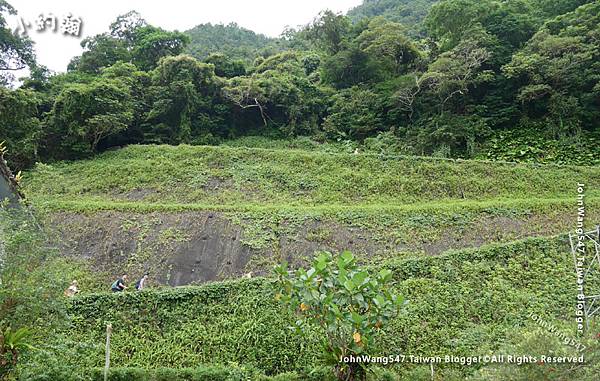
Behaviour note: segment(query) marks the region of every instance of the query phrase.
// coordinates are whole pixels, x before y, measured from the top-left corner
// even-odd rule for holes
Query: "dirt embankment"
[[[450,249],[480,246],[487,243],[509,241],[525,237],[555,234],[569,230],[569,219],[562,216],[533,215],[516,217],[496,216],[485,216],[466,224],[431,229],[425,234],[417,227],[400,228],[387,234],[367,228],[325,219],[307,219],[292,225],[285,221],[278,221],[276,225],[257,227],[255,221],[235,219],[225,213],[213,212],[154,213],[144,214],[117,212],[102,212],[87,214],[61,212],[50,214],[47,223],[54,228],[55,238],[64,255],[84,260],[95,271],[109,278],[123,271],[136,275],[149,270],[157,282],[176,286],[244,276],[249,273],[263,275],[271,271],[273,266],[284,259],[296,266],[305,263],[316,251],[325,250],[336,252],[349,249],[366,261],[375,262],[403,255],[435,255]]]

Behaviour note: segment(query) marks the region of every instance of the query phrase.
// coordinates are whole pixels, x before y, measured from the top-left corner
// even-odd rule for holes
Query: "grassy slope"
[[[160,209],[162,204],[177,205],[182,208],[243,208],[256,205],[309,207],[338,206],[378,206],[393,207],[431,203],[450,203],[467,200],[475,201],[573,198],[577,181],[587,182],[589,198],[600,196],[600,167],[566,167],[468,161],[454,161],[412,157],[382,158],[372,155],[329,154],[300,151],[219,147],[163,146],[132,146],[124,149],[103,154],[94,160],[39,166],[26,176],[25,193],[35,202],[54,200],[102,203],[120,201],[134,201],[149,209],[153,205]]]
[[[600,167],[573,167],[452,160],[411,157],[383,157],[375,155],[335,153],[304,149],[278,149],[237,147],[159,146],[133,146],[103,154],[93,160],[39,166],[26,175],[25,192],[35,205],[56,212],[92,213],[102,211],[121,212],[123,221],[131,218],[130,213],[176,213],[188,211],[217,211],[236,224],[244,227],[243,243],[257,250],[278,250],[279,237],[298,238],[303,226],[317,220],[321,225],[310,232],[312,239],[328,238],[332,224],[361,229],[370,240],[381,242],[388,252],[401,245],[405,250],[420,251],[429,244],[438,245],[439,240],[448,241],[441,247],[463,247],[470,242],[506,242],[520,237],[556,234],[565,231],[575,219],[574,196],[576,183],[581,180],[587,184],[588,215],[591,220],[600,218]],[[501,231],[486,225],[503,221],[513,226]]]
[[[527,316],[533,312],[551,321],[569,316],[573,308],[574,282],[571,257],[567,253],[564,239],[533,239],[475,250],[466,250],[435,257],[405,260],[384,265],[393,269],[397,283],[394,289],[411,300],[406,312],[394,320],[380,337],[378,351],[383,354],[442,355],[468,355],[488,353],[496,349],[507,332],[531,323]],[[105,320],[114,322],[113,349],[115,366],[186,367],[201,363],[224,364],[231,362],[253,366],[267,373],[278,373],[313,365],[319,333],[304,339],[288,329],[294,317],[275,302],[270,280],[256,279],[185,288],[118,295],[100,294],[77,298],[71,309],[75,325],[69,332],[74,340],[92,344],[102,342]],[[102,366],[102,346],[74,360],[80,368]],[[457,367],[454,371],[471,372],[477,367]],[[404,365],[402,371],[409,372],[412,367]]]
[[[596,211],[600,198],[600,168],[546,166],[404,157],[384,158],[374,156],[286,150],[209,147],[135,146],[101,155],[94,160],[40,166],[26,175],[26,192],[32,203],[55,211],[90,212],[109,210],[128,212],[178,212],[188,210],[219,210],[236,218],[270,226],[306,216],[325,217],[354,224],[376,224],[378,231],[401,235],[438,229],[440,223],[459,224],[458,232],[478,222],[482,215],[532,215],[560,222],[555,228],[571,226],[576,182],[586,182],[588,204]],[[82,342],[89,353],[65,358],[65,363],[83,368],[101,365],[104,322],[111,320],[116,327],[113,338],[115,366],[172,367],[194,366],[200,363],[223,364],[234,362],[257,367],[270,374],[313,365],[317,335],[304,340],[286,329],[293,317],[274,302],[269,280],[258,280],[220,283],[204,286],[121,295],[94,294],[76,299],[72,309],[73,327],[67,334],[76,342]],[[412,301],[407,310],[380,338],[381,353],[472,355],[497,349],[508,330],[528,324],[528,313],[534,312],[551,320],[571,316],[573,291],[572,263],[565,241],[540,238],[477,250],[466,250],[429,258],[387,260],[386,265],[395,269],[398,290]]]

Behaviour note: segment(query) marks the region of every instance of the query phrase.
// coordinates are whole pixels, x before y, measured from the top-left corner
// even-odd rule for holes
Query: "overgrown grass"
[[[573,206],[577,204],[573,198],[554,198],[542,199],[538,198],[522,199],[467,200],[419,202],[408,204],[357,204],[349,205],[337,204],[311,205],[280,204],[274,203],[262,204],[256,203],[220,204],[188,203],[170,203],[139,201],[105,200],[101,197],[80,197],[68,198],[39,196],[34,205],[42,210],[53,211],[95,212],[110,210],[141,213],[165,212],[202,211],[239,212],[292,212],[329,215],[347,211],[377,214],[383,211],[397,212],[401,214],[408,214],[418,212],[451,212],[511,209],[512,208],[527,209],[550,210],[556,207]],[[586,199],[588,205],[592,206],[600,204],[600,197],[594,196]]]
[[[509,244],[492,246],[477,250],[464,250],[440,256],[388,262],[385,266],[394,270],[396,282],[395,291],[404,295],[410,302],[405,312],[393,321],[378,338],[378,353],[433,356],[450,354],[460,356],[491,353],[500,346],[508,331],[530,324],[529,314],[534,313],[550,321],[568,318],[573,310],[576,291],[571,259],[565,239],[530,239]],[[112,338],[114,365],[128,367],[193,367],[203,363],[227,365],[232,362],[273,374],[302,369],[315,363],[320,334],[316,331],[307,337],[301,337],[288,328],[294,319],[293,313],[285,310],[275,301],[271,281],[264,278],[211,284],[205,286],[112,295],[96,294],[76,298],[70,311],[73,318],[72,327],[68,332],[72,339],[84,343],[102,343],[106,322],[112,322],[114,329]],[[75,358],[65,358],[64,362],[80,369],[102,366],[103,352],[101,346]],[[466,375],[477,370],[478,366],[441,365],[436,369],[443,374]],[[392,368],[409,378],[418,365],[400,364]]]
[[[105,153],[92,160],[38,166],[26,174],[25,193],[33,202],[48,197],[64,200],[87,198],[106,201],[140,201],[163,204],[197,204],[214,207],[227,205],[254,204],[315,206],[327,204],[340,205],[368,204],[381,205],[397,205],[428,202],[471,200],[547,198],[572,198],[578,181],[587,183],[589,197],[600,195],[600,168],[501,163],[409,157],[386,158],[373,155],[334,154],[317,152],[219,147],[167,146],[131,146],[120,150]]]
[[[331,142],[318,142],[308,137],[282,138],[278,138],[263,136],[254,136],[250,135],[222,142],[220,146],[270,149],[287,150],[301,150],[314,152],[316,151],[324,153],[352,153],[360,146],[356,141]]]

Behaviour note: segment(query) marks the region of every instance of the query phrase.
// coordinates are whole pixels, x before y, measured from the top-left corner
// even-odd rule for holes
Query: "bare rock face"
[[[175,286],[218,280],[241,276],[252,254],[250,248],[241,241],[242,229],[221,216],[206,212],[136,214],[132,213],[103,212],[91,214],[59,213],[52,216],[49,222],[56,234],[55,239],[64,254],[73,258],[86,260],[98,273],[115,274],[126,272],[132,274],[140,274],[147,271],[151,273],[152,278],[160,283]]]
[[[167,282],[172,285],[178,285],[202,282],[240,276],[244,271],[252,255],[251,249],[242,242],[242,229],[221,217],[215,217],[210,214],[203,213],[190,221],[190,236],[186,241],[179,244],[168,261],[170,266],[170,278]]]
[[[318,251],[327,250],[334,252],[349,249],[364,256],[382,248],[369,241],[363,233],[358,234],[357,229],[334,225],[326,226],[323,222],[307,221],[291,233],[275,236],[271,241],[258,246],[246,232],[253,229],[252,222],[236,220],[235,222],[224,213],[213,212],[145,213],[102,212],[87,214],[61,212],[51,214],[45,224],[54,230],[54,239],[64,255],[90,264],[94,271],[109,278],[119,273],[126,272],[135,276],[149,271],[154,279],[160,283],[176,286],[242,277],[250,272],[255,276],[268,275],[276,263],[286,260],[293,266],[304,264]],[[315,238],[315,231],[319,232],[319,236]]]
[[[14,202],[15,200],[15,196],[10,189],[8,181],[2,176],[0,176],[0,198],[1,200],[8,199]]]
[[[19,205],[20,193],[18,192],[17,185],[12,174],[5,161],[2,153],[0,150],[0,202],[8,201],[10,206],[18,207]],[[0,264],[3,260],[5,255],[4,240],[2,228],[0,224]]]
[[[136,278],[149,271],[153,281],[166,285],[177,286],[243,277],[248,274],[262,276],[271,274],[274,265],[286,260],[292,268],[306,265],[316,252],[326,250],[334,253],[350,249],[362,262],[376,263],[404,255],[437,255],[448,250],[475,247],[494,242],[506,242],[527,237],[557,234],[569,229],[569,220],[560,213],[550,216],[541,213],[510,216],[481,214],[468,220],[427,229],[426,223],[414,225],[410,216],[398,218],[394,226],[386,226],[383,230],[361,225],[351,221],[342,222],[333,218],[308,217],[291,220],[286,217],[261,219],[239,213],[196,211],[140,213],[115,211],[90,212],[50,212],[44,225],[51,228],[54,241],[66,257],[82,262],[98,275],[98,279],[107,282],[124,271]],[[589,218],[600,219],[600,212],[592,212]]]

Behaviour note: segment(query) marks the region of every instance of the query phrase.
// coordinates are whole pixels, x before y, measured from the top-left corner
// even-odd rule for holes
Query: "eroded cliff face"
[[[123,271],[134,274],[150,271],[157,282],[175,286],[248,276],[267,275],[276,263],[286,260],[295,265],[306,262],[316,251],[350,249],[364,255],[384,248],[369,242],[366,234],[359,233],[358,229],[311,221],[307,221],[283,234],[270,236],[260,244],[254,241],[252,221],[239,221],[221,212],[151,213],[145,214],[110,212],[84,214],[63,212],[52,214],[46,223],[55,232],[54,237],[64,255],[86,261],[100,274],[117,274]],[[325,229],[326,224],[329,230],[320,237],[313,236],[315,229]],[[265,231],[265,235],[272,233]]]
[[[546,236],[568,231],[570,219],[562,213],[549,214],[493,215],[485,213],[471,216],[468,220],[454,219],[451,223],[428,225],[433,222],[414,223],[415,216],[400,217],[395,225],[382,228],[369,227],[356,221],[342,221],[329,218],[309,217],[293,220],[288,217],[264,221],[225,212],[200,211],[139,213],[114,211],[80,213],[63,211],[49,213],[44,224],[51,229],[53,238],[63,254],[74,260],[81,261],[106,282],[124,271],[135,277],[150,270],[154,282],[174,286],[243,277],[250,273],[254,276],[269,274],[274,265],[286,259],[292,266],[304,265],[317,251],[326,250],[333,252],[351,250],[365,263],[380,263],[391,258],[420,255],[436,255],[451,249],[475,247],[494,242],[505,242],[531,236]],[[600,220],[597,213],[589,218]]]
[[[0,202],[6,202],[7,199],[10,206],[15,206],[19,205],[18,200],[19,202],[20,195],[17,189],[17,185],[11,172],[1,152],[0,153]],[[5,238],[3,234],[3,229],[0,223],[0,263],[4,261],[5,251],[4,244]]]
[[[5,178],[0,176],[0,199],[3,200],[7,198],[14,202],[15,198],[15,197],[13,193],[12,193],[8,182]]]

